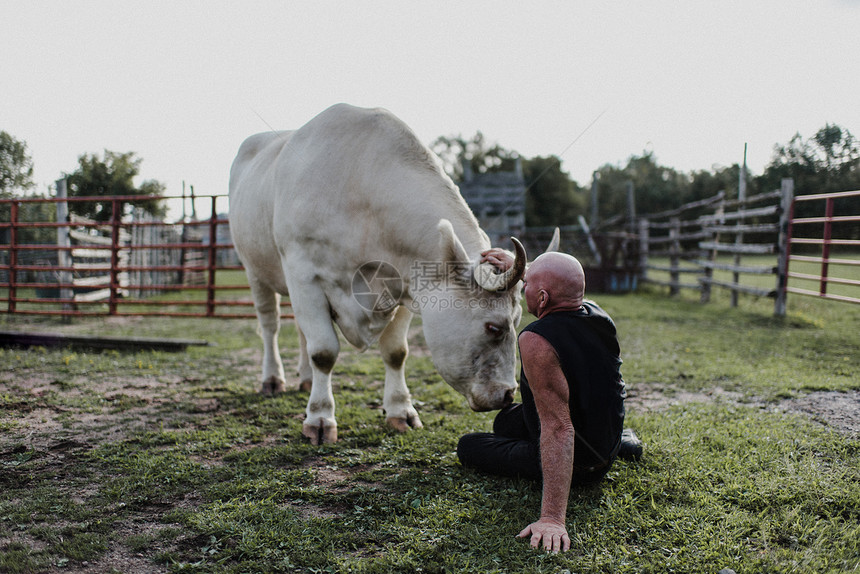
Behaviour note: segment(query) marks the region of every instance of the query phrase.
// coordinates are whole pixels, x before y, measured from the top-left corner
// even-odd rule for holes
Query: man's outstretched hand
[[[534,548],[543,547],[546,551],[554,553],[569,551],[571,541],[564,525],[554,521],[541,519],[536,522],[529,525],[517,535],[521,538],[530,537],[530,545]]]
[[[482,263],[489,262],[498,269],[503,272],[506,271],[513,266],[514,260],[507,252],[499,248],[492,248],[481,253],[482,257],[480,261]]]

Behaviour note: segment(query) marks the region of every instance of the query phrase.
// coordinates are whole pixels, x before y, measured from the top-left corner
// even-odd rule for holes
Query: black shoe
[[[642,443],[633,430],[628,428],[623,430],[622,434],[620,447],[618,453],[618,457],[627,460],[632,460],[637,461],[641,458],[643,450]]]

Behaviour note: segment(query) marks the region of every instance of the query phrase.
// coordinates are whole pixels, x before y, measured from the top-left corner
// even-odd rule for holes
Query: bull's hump
[[[372,117],[382,115],[393,117],[392,114],[383,108],[364,108],[345,103],[338,103],[331,106],[319,114],[321,116],[332,116],[345,118],[350,117]]]
[[[322,134],[328,139],[337,139],[359,137],[363,139],[374,136],[380,137],[385,141],[392,143],[401,141],[404,136],[418,143],[417,138],[406,124],[386,109],[382,108],[362,108],[343,103],[339,103],[326,109],[305,126],[311,131]]]

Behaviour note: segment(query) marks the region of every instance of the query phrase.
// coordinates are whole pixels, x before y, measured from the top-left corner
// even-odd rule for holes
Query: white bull
[[[362,351],[378,341],[385,367],[383,407],[389,424],[399,430],[422,426],[404,378],[408,328],[414,311],[421,315],[425,338],[437,369],[446,382],[466,397],[472,410],[496,410],[511,402],[515,389],[515,329],[521,317],[519,282],[526,262],[523,248],[514,239],[516,264],[503,274],[488,263],[479,264],[480,254],[491,245],[453,182],[443,172],[437,159],[404,123],[385,110],[365,110],[342,104],[327,109],[298,130],[251,135],[241,146],[230,173],[230,223],[233,240],[250,282],[264,347],[262,393],[283,392],[286,382],[277,343],[280,296],[289,294],[300,337],[300,387],[311,390],[302,432],[315,444],[337,441],[337,427],[330,375],[340,349],[335,323],[347,341]]]

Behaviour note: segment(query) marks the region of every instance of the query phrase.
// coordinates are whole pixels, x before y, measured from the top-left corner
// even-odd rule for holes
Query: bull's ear
[[[471,285],[471,270],[472,264],[466,251],[456,234],[450,221],[442,218],[436,226],[440,233],[440,254],[443,265],[442,270],[445,275],[445,281],[451,281],[451,284],[467,286]]]
[[[440,251],[443,262],[467,265],[470,263],[469,257],[457,236],[450,221],[446,219],[441,219],[437,225],[440,235]]]

